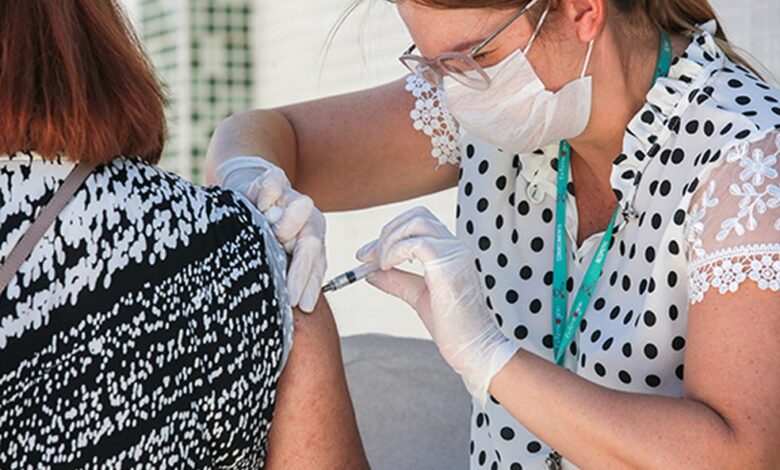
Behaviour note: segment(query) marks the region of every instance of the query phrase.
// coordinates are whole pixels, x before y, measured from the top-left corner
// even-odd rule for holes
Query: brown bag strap
[[[95,165],[78,163],[67,177],[52,199],[41,211],[38,217],[13,249],[0,268],[0,293],[4,292],[7,286],[16,274],[21,266],[70,200],[75,193],[94,169]]]

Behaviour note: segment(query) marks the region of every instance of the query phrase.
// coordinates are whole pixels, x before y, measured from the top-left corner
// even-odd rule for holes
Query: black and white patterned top
[[[566,355],[566,368],[595,383],[622,391],[680,397],[683,387],[688,308],[706,296],[736,291],[743,282],[754,282],[761,288],[780,292],[780,92],[730,60],[713,40],[715,23],[704,24],[681,57],[675,59],[669,75],[652,87],[642,110],[632,119],[624,136],[623,152],[614,162],[611,185],[626,213],[618,226],[593,303]],[[468,133],[448,138],[445,130],[452,129],[440,90],[432,90],[418,79],[410,77],[408,89],[419,98],[413,115],[418,127],[444,146],[436,155],[447,155],[439,161],[459,161],[461,169],[458,194],[457,234],[474,249],[488,306],[504,334],[526,349],[553,362],[551,326],[551,295],[558,143],[530,154],[510,155]],[[483,408],[474,401],[472,417],[471,469],[540,469],[551,448],[517,422],[494,398]],[[570,253],[568,290],[579,286],[603,233],[594,235],[576,247],[578,220],[574,185],[570,178],[566,226]],[[459,139],[462,158],[456,159],[449,143]]]
[[[0,468],[218,468],[261,468],[264,463],[277,383],[292,341],[291,311],[284,287],[286,257],[263,218],[235,193],[215,188],[201,188],[136,159],[120,158],[93,171],[0,297]],[[67,162],[47,162],[32,153],[0,157],[0,261],[4,259],[74,166]]]

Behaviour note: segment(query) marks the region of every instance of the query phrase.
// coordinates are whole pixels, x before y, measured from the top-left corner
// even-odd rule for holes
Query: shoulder
[[[109,164],[98,167],[84,187],[97,210],[110,210],[111,204],[126,217],[129,222],[155,225],[158,229],[163,221],[175,221],[178,226],[190,225],[193,231],[200,232],[208,230],[210,226],[229,226],[228,220],[241,225],[253,225],[252,213],[234,192],[215,187],[206,187],[198,185],[159,167],[136,159],[122,157]]]
[[[704,134],[714,146],[726,147],[737,142],[761,140],[767,133],[780,128],[780,90],[744,66],[731,60],[716,43],[712,35],[704,33],[697,36],[692,40],[700,47],[690,47],[680,59],[681,67],[691,69],[691,86],[685,97],[690,104],[681,121],[675,123],[678,132],[685,135]]]
[[[238,258],[238,251],[252,251],[261,264],[276,263],[281,277],[286,259],[278,254],[275,238],[265,219],[236,193],[216,187],[203,187],[149,163],[136,159],[121,157],[96,169],[60,216],[58,235],[72,246],[90,232],[93,241],[107,247],[105,256],[150,266],[159,265],[164,259],[172,270],[171,260],[176,259],[180,265],[212,255],[221,263],[230,263],[232,258]]]

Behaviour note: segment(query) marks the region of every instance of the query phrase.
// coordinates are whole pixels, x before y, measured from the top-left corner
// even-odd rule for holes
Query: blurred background
[[[203,183],[203,161],[210,136],[217,124],[231,113],[255,107],[271,107],[366,88],[400,78],[406,71],[396,59],[411,42],[393,5],[383,0],[364,0],[344,22],[330,44],[331,32],[354,2],[345,0],[122,0],[126,7],[172,99],[169,115],[171,135],[163,161],[163,167],[197,183]],[[450,190],[429,197],[369,210],[328,214],[328,235],[329,277],[355,266],[354,251],[375,237],[383,225],[395,215],[418,204],[427,206],[454,230],[455,192]],[[403,303],[375,290],[363,282],[328,296],[342,335],[376,332],[394,335],[425,338],[427,333],[413,311]],[[780,0],[713,0],[727,33],[736,45],[763,63],[775,77],[780,76],[780,34],[775,30],[780,21]]]

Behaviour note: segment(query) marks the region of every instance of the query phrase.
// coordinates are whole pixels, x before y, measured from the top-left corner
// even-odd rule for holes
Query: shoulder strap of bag
[[[24,262],[70,200],[75,193],[94,169],[95,165],[79,163],[70,173],[52,199],[41,211],[38,217],[13,249],[0,268],[0,293],[4,292],[6,288]]]

